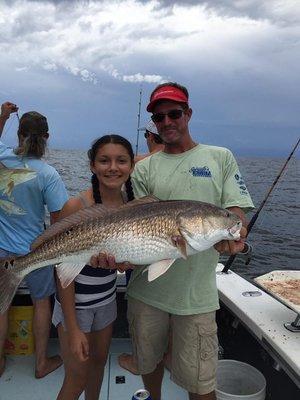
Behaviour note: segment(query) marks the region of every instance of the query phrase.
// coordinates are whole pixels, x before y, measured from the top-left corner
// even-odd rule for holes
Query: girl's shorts
[[[113,323],[117,316],[117,308],[116,301],[115,299],[107,304],[98,306],[93,308],[80,309],[76,309],[76,316],[78,325],[81,331],[87,333],[101,330]],[[55,299],[54,312],[53,310],[52,322],[56,328],[61,322],[65,331],[66,329],[63,312],[60,303]]]

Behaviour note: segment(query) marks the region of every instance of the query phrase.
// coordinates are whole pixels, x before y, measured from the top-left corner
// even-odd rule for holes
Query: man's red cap
[[[155,105],[159,100],[170,100],[178,102],[187,103],[188,103],[188,99],[184,92],[178,88],[177,87],[169,86],[163,86],[156,90],[152,95],[150,99],[150,103],[148,104],[147,109],[148,112],[152,112]]]

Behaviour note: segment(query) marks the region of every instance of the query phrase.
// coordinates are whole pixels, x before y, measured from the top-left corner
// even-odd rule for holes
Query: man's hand
[[[8,119],[10,116],[10,114],[18,111],[18,106],[17,108],[16,104],[10,102],[6,102],[1,105],[1,114],[0,116],[5,119]]]
[[[134,266],[128,262],[116,263],[113,255],[104,253],[100,253],[97,255],[93,255],[90,260],[90,265],[95,268],[100,267],[98,268],[109,269],[116,269],[120,272],[123,272],[129,269],[135,268],[134,267]]]
[[[232,241],[224,240],[215,244],[214,247],[220,254],[224,253],[232,255],[240,252],[244,249],[244,245],[247,234],[247,229],[244,227],[242,227],[240,233],[240,240],[236,241]]]

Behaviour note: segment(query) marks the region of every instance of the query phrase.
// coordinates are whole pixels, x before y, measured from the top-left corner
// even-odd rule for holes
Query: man
[[[150,120],[148,124],[147,125],[144,135],[147,142],[147,146],[150,153],[139,155],[138,154],[135,158],[135,162],[137,162],[155,153],[164,149],[164,145],[162,140],[158,134],[157,131],[155,124]]]
[[[186,88],[176,83],[169,82],[156,87],[151,95],[147,110],[152,113],[152,119],[165,146],[164,150],[147,157],[136,165],[132,178],[135,195],[139,197],[151,194],[163,200],[198,200],[211,203],[229,209],[241,217],[244,226],[241,231],[241,241],[222,241],[213,248],[190,257],[186,260],[177,260],[165,274],[152,282],[147,282],[147,274],[143,274],[143,268],[135,268],[127,289],[128,301],[128,318],[133,341],[134,355],[137,361],[139,371],[142,375],[145,387],[150,393],[153,400],[161,400],[161,385],[164,371],[163,360],[168,344],[170,325],[172,334],[171,379],[189,392],[189,400],[215,400],[215,381],[218,347],[215,311],[219,308],[215,272],[218,259],[218,252],[234,254],[243,250],[246,233],[246,220],[243,210],[253,209],[253,204],[239,172],[237,164],[230,151],[224,148],[197,144],[190,135],[189,124],[193,111],[189,106],[189,95]]]
[[[47,139],[49,138],[47,119],[42,115],[34,111],[26,113],[21,117],[18,130],[18,147],[14,150],[0,141],[0,177],[1,181],[0,196],[0,258],[4,259],[14,254],[22,255],[29,252],[31,243],[44,229],[43,224],[45,213],[45,204],[50,212],[50,220],[53,224],[58,218],[59,212],[68,197],[65,187],[56,170],[40,159],[45,153]],[[53,273],[53,267],[49,266],[32,272],[25,279],[31,295],[34,309],[33,326],[33,332],[35,343],[35,378],[42,378],[63,364],[61,358],[57,355],[53,357],[47,357],[47,347],[51,323],[51,317],[50,296],[55,292],[55,283]],[[5,367],[4,346],[8,328],[8,313],[6,312],[0,316],[0,377],[4,371]],[[12,112],[17,112],[18,108],[15,104],[8,102],[1,105],[0,124],[0,138],[7,120]],[[24,174],[17,179],[11,178],[7,179],[7,169],[21,169],[28,168],[32,171],[28,175]]]

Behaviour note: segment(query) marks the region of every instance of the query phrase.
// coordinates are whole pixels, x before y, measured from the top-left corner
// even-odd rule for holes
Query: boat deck
[[[231,271],[227,274],[222,274],[223,265],[219,264],[217,268],[217,283],[220,300],[243,324],[253,335],[272,357],[278,365],[278,367],[282,368],[300,389],[300,331],[296,332],[292,332],[286,329],[284,324],[294,322],[298,314],[286,306],[273,297],[235,273]],[[250,293],[249,297],[242,294],[247,292]]]
[[[217,268],[217,284],[221,303],[251,335],[253,342],[258,343],[271,357],[278,364],[278,368],[282,368],[291,380],[289,395],[284,397],[290,400],[297,398],[294,394],[299,392],[300,384],[300,332],[290,332],[284,327],[284,323],[293,322],[297,314],[274,298],[233,272],[226,274],[220,273],[224,265],[219,264]],[[40,380],[34,379],[34,355],[29,356],[7,356],[7,364],[6,369],[0,380],[0,400],[55,400],[63,380],[64,372],[62,367]],[[127,338],[114,338],[111,345],[109,357],[106,367],[101,393],[99,399],[103,400],[130,399],[135,391],[143,387],[141,377],[133,375],[119,367],[117,360],[118,355],[124,352],[131,352],[131,341]],[[170,374],[166,371],[163,383],[162,399],[187,400],[188,396],[184,391],[170,380]],[[272,373],[273,378],[267,381],[267,388],[273,387],[266,396],[267,400],[282,399],[277,383],[281,380]],[[49,355],[59,353],[59,346],[58,339],[52,337],[49,344]],[[126,320],[126,312],[123,300],[119,305],[119,313],[122,320]],[[125,282],[123,274],[119,280],[119,289],[125,290]],[[259,292],[260,296],[244,296],[243,292]],[[127,328],[123,323],[119,330],[126,333]],[[257,353],[258,348],[254,347],[248,351]],[[246,358],[242,361],[251,363],[250,358]],[[237,352],[234,358],[238,359],[241,354]],[[286,392],[287,388],[280,388]],[[246,346],[244,341],[241,346]],[[84,398],[83,394],[80,399]]]
[[[44,378],[39,380],[34,378],[34,355],[28,356],[7,356],[7,362],[6,369],[0,380],[0,400],[54,400],[56,397],[61,387],[64,375],[63,366]],[[135,376],[118,366],[117,356],[123,352],[131,352],[131,341],[128,339],[113,339],[110,350],[110,354],[106,367],[100,396],[98,400],[114,400],[118,399],[122,400],[126,400],[130,399],[135,391],[143,387],[142,381],[140,376]],[[188,400],[187,394],[179,387],[170,380],[168,371],[166,371],[163,383],[162,393],[164,399],[181,400]],[[51,355],[59,353],[59,346],[58,339],[50,339],[49,348],[49,354]],[[84,399],[84,395],[80,395],[80,400]],[[125,383],[116,383],[118,381]]]

